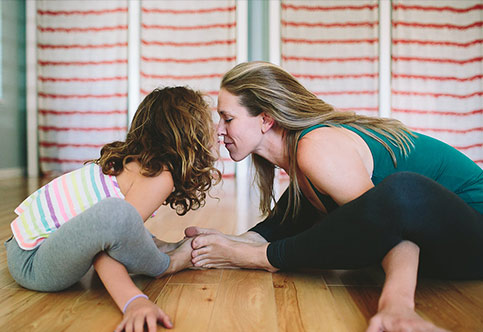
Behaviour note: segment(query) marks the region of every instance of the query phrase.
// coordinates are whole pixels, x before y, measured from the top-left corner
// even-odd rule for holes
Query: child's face
[[[213,121],[212,126],[212,141],[213,143],[211,149],[212,154],[218,159],[219,159],[220,155],[219,156],[220,150],[219,152],[220,146],[220,138],[218,134],[217,135],[216,125]]]

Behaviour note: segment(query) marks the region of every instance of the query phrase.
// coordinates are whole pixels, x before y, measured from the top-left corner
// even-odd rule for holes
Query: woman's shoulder
[[[300,170],[300,174],[308,178],[318,191],[326,193],[330,196],[340,205],[345,203],[355,198],[373,186],[370,177],[372,170],[372,159],[370,156],[370,151],[362,149],[359,142],[360,138],[354,133],[342,127],[324,127],[319,129],[314,130],[301,140],[297,154],[297,165]]]
[[[322,149],[326,149],[333,150],[334,148],[347,146],[348,147],[354,145],[354,133],[345,128],[341,127],[323,126],[325,127],[321,127],[315,128],[300,138],[298,145],[298,151],[301,151],[303,154],[307,150],[317,149],[319,151]]]
[[[352,153],[357,152],[357,142],[354,137],[355,134],[345,128],[339,127],[330,127],[326,126],[317,128],[309,132],[301,138],[298,144],[296,157],[298,162],[299,163],[303,164],[307,162],[311,163],[332,158],[340,158],[347,154],[351,155]]]

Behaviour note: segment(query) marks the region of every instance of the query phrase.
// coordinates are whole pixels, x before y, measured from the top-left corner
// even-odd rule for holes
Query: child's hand
[[[138,298],[131,302],[127,307],[122,322],[117,327],[114,332],[119,332],[123,331],[130,332],[143,332],[146,324],[149,332],[157,332],[157,323],[158,321],[167,328],[172,328],[173,326],[168,316],[156,305],[147,299],[143,298]]]

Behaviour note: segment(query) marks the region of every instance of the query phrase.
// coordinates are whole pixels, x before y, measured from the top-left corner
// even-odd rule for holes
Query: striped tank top
[[[107,197],[116,197],[124,199],[124,195],[121,192],[115,176],[105,175],[97,164],[92,163],[81,168],[58,177],[36,191],[23,201],[14,211],[19,216],[10,224],[13,234],[20,247],[25,250],[32,250],[37,247],[51,234],[72,218]]]

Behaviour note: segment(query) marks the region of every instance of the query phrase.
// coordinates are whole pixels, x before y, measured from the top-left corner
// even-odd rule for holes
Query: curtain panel
[[[37,60],[39,155],[41,172],[45,174],[66,172],[79,167],[87,160],[98,158],[101,146],[115,140],[123,140],[127,131],[128,83],[128,2],[124,0],[96,1],[56,1],[42,0],[36,2],[37,12]],[[142,0],[141,4],[140,31],[140,94],[142,98],[156,87],[179,85],[188,86],[206,93],[213,108],[213,118],[217,122],[216,100],[222,75],[236,64],[236,0],[204,1],[194,1]],[[224,176],[235,176],[235,165],[228,156],[226,149],[221,149],[222,157],[218,167],[224,170]]]
[[[79,167],[87,160],[98,158],[100,149],[104,144],[116,140],[124,139],[127,128],[127,41],[128,3],[123,0],[109,1],[36,1],[37,11],[37,79],[39,158],[41,172],[45,174],[66,172]]]
[[[393,0],[391,14],[391,116],[401,120],[411,129],[439,139],[453,146],[483,167],[483,112],[482,108],[483,84],[483,59],[482,54],[483,32],[483,4],[477,0],[443,1],[408,0]],[[354,111],[360,114],[378,116],[379,72],[379,1],[341,1],[327,0],[311,1],[281,0],[281,65],[296,77],[305,86],[322,99],[340,110]]]
[[[482,167],[483,163],[483,59],[482,55],[483,31],[483,3],[479,1],[393,1],[392,20],[392,115],[407,124],[411,129],[444,141],[467,155]]]
[[[309,1],[281,0],[281,66],[291,73],[306,87],[320,98],[340,110],[351,110],[360,114],[376,116],[378,112],[378,1]]]
[[[156,87],[181,85],[190,87],[203,92],[210,96],[209,101],[213,108],[213,118],[217,122],[216,101],[222,75],[236,64],[236,0],[194,1],[143,0],[141,11],[141,49],[140,76],[141,95],[144,96]],[[221,159],[217,167],[223,171],[224,177],[230,177],[235,175],[235,163],[230,159],[226,149],[220,148]]]

